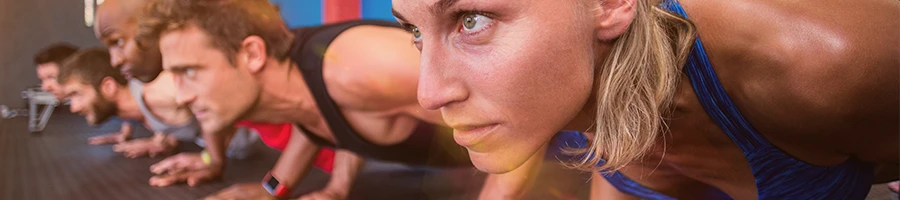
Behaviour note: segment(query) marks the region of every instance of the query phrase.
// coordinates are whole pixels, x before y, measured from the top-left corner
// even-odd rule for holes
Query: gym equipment
[[[11,109],[4,105],[0,105],[0,118],[6,118],[4,119],[12,118],[20,116],[27,116],[28,114],[26,109]]]
[[[42,91],[40,88],[33,88],[35,87],[27,89],[21,93],[22,99],[27,99],[29,107],[27,116],[29,117],[29,131],[34,132],[39,132],[44,129],[52,113],[55,108],[59,103],[56,97],[50,93]],[[9,115],[12,117],[19,116],[23,116],[26,114],[19,114],[19,111],[13,112],[8,112],[9,109],[3,109],[3,116],[6,117],[8,113],[16,115]],[[42,110],[39,111],[40,104],[44,106]]]

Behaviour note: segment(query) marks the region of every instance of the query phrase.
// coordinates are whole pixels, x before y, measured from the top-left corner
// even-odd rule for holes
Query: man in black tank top
[[[418,81],[418,52],[411,42],[411,35],[393,23],[370,21],[354,21],[322,26],[288,30],[274,7],[267,0],[217,1],[163,0],[151,3],[139,22],[139,45],[158,45],[163,58],[163,67],[175,75],[179,102],[191,108],[204,130],[215,131],[241,120],[270,123],[293,123],[302,129],[295,132],[275,167],[263,182],[237,185],[213,196],[226,199],[237,198],[241,199],[271,196],[286,198],[291,195],[284,189],[296,186],[308,169],[319,146],[334,146],[337,150],[332,179],[324,189],[304,196],[311,198],[344,199],[365,157],[414,165],[446,167],[471,166],[465,149],[455,143],[439,112],[425,110],[418,104],[416,92]],[[481,198],[518,197],[531,180],[505,179],[503,175],[490,175]]]

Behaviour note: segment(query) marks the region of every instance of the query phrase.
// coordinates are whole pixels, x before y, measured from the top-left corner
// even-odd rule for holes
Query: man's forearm
[[[234,135],[237,130],[234,126],[230,126],[218,132],[202,132],[202,137],[206,142],[206,146],[205,150],[210,157],[210,165],[218,168],[223,171],[227,160],[227,155],[226,151],[229,143],[231,139]]]
[[[334,166],[331,179],[325,189],[339,192],[344,195],[348,194],[353,183],[360,170],[364,163],[364,159],[358,155],[348,150],[336,150]]]
[[[168,136],[169,135],[163,132],[154,132],[154,134],[152,138],[150,139],[155,143],[160,144],[164,144]]]
[[[281,184],[291,187],[296,186],[301,179],[305,176],[312,164],[318,152],[319,146],[313,143],[295,127],[293,128],[289,142],[277,161],[271,172],[273,176],[277,178]]]
[[[132,127],[130,123],[126,122],[122,122],[122,124],[119,133],[121,134],[130,135],[132,132]]]

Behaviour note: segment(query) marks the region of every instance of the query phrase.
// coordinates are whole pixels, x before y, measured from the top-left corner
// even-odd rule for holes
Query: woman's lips
[[[487,136],[499,127],[500,124],[492,123],[490,124],[473,125],[469,125],[451,126],[454,127],[454,139],[459,145],[467,147],[471,149],[474,146],[484,141]]]

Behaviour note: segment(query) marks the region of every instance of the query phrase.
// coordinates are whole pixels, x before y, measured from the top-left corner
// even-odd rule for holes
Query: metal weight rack
[[[0,117],[5,118],[11,118],[21,116],[29,116],[29,130],[32,132],[39,132],[43,130],[55,108],[59,103],[55,96],[50,93],[42,91],[40,88],[29,88],[21,93],[22,98],[27,100],[28,104],[27,114],[24,109],[11,109],[4,105],[0,105]],[[39,108],[43,105],[42,109]]]

